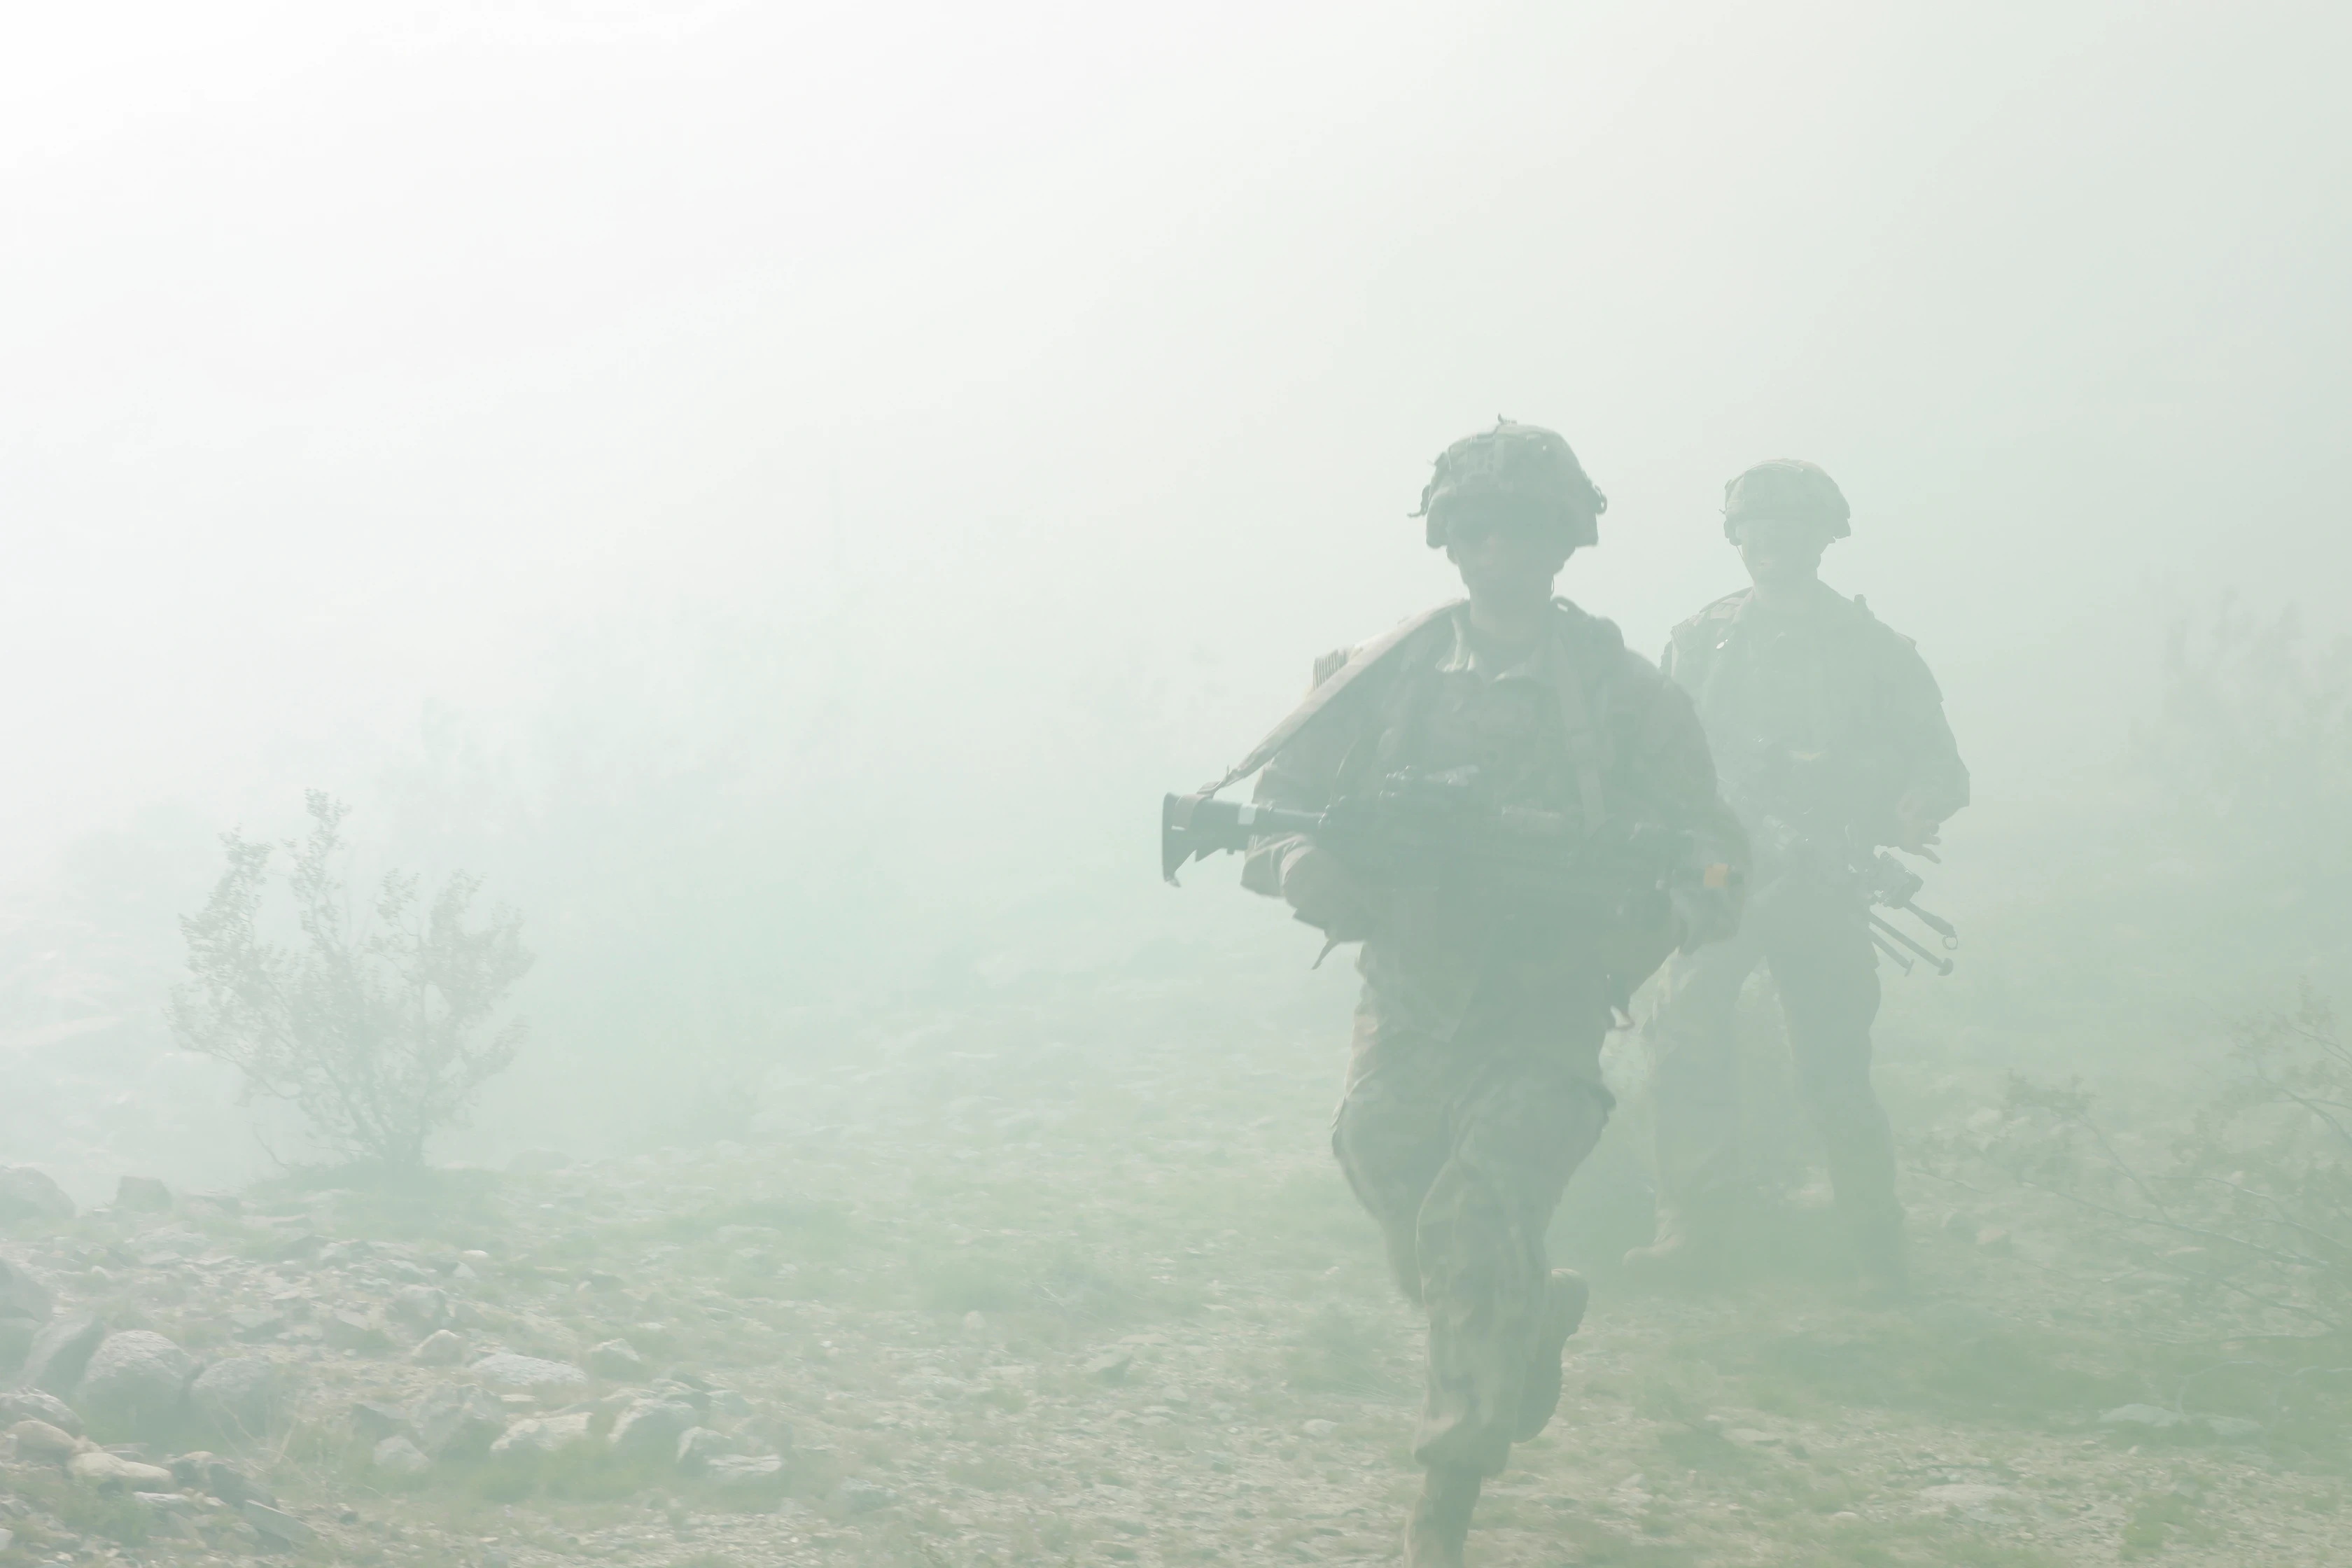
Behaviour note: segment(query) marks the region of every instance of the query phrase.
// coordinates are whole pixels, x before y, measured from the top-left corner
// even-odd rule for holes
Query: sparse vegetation
[[[519,1017],[492,1027],[511,990],[534,962],[520,942],[520,914],[500,907],[480,926],[468,923],[478,879],[460,873],[425,902],[415,875],[387,871],[371,909],[354,910],[344,879],[348,850],[341,831],[349,808],[315,790],[306,797],[311,826],[306,837],[283,846],[292,859],[287,884],[301,941],[284,945],[264,934],[272,846],[231,833],[224,837],[228,862],[203,911],[182,919],[191,977],[173,991],[168,1016],[184,1047],[226,1061],[243,1072],[248,1090],[295,1103],[326,1149],[398,1171],[419,1169],[434,1134],[462,1123],[472,1093],[511,1063],[527,1028]]]

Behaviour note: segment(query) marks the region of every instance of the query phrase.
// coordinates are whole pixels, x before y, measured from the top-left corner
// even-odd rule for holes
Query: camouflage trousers
[[[1660,1237],[1680,1233],[1705,1241],[1732,1224],[1743,1184],[1736,1046],[1736,1007],[1744,982],[1759,963],[1768,965],[1780,996],[1799,1096],[1824,1144],[1838,1208],[1856,1233],[1868,1238],[1900,1226],[1891,1132],[1871,1083],[1871,1027],[1881,996],[1864,905],[1843,890],[1814,882],[1786,879],[1768,884],[1751,898],[1737,936],[1670,959],[1645,1028],[1653,1064]]]
[[[1354,1191],[1382,1228],[1390,1264],[1404,1294],[1426,1310],[1429,1324],[1425,1398],[1414,1441],[1414,1456],[1424,1466],[1467,1469],[1490,1477],[1502,1470],[1539,1343],[1549,1274],[1544,1236],[1568,1181],[1601,1136],[1612,1101],[1599,1079],[1596,1058],[1607,1016],[1595,1012],[1586,1038],[1458,1036],[1449,1042],[1388,1026],[1368,1005],[1359,1010],[1353,1059],[1334,1132],[1333,1149]]]

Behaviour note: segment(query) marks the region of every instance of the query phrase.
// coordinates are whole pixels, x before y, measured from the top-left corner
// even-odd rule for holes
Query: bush
[[[2216,1338],[2245,1333],[2328,1338],[2352,1335],[2352,1050],[2326,1005],[2307,993],[2294,1011],[2270,1009],[2243,1020],[2233,1032],[2233,1072],[2160,1162],[2134,1158],[2099,1124],[2089,1095],[2077,1088],[2012,1079],[2000,1130],[1983,1144],[1987,1159],[2023,1185],[2060,1198],[2134,1258],[2143,1274],[2174,1280],[2180,1321],[2200,1321]]]
[[[520,914],[499,906],[483,926],[467,923],[478,879],[457,873],[427,904],[420,900],[417,877],[394,871],[383,876],[370,921],[352,910],[340,869],[347,857],[341,829],[348,807],[314,790],[306,796],[311,828],[306,839],[284,845],[292,858],[288,883],[303,942],[292,947],[265,940],[260,925],[274,847],[225,835],[227,864],[202,913],[182,918],[191,978],[173,991],[169,1020],[184,1047],[229,1062],[245,1073],[247,1089],[294,1102],[323,1142],[340,1154],[402,1171],[420,1168],[434,1133],[462,1123],[467,1101],[478,1085],[510,1064],[526,1032],[522,1019],[489,1026],[534,958],[520,943]]]

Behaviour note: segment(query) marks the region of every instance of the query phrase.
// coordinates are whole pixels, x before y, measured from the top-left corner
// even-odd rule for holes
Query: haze
[[[1268,931],[1220,884],[1172,904],[1150,882],[1151,797],[1214,773],[1288,703],[1315,652],[1367,636],[1452,587],[1406,518],[1434,450],[1501,412],[1562,428],[1612,499],[1601,548],[1572,562],[1565,587],[1644,647],[1738,577],[1716,519],[1724,478],[1762,455],[1806,455],[1839,477],[1857,515],[1828,573],[1921,642],[1978,776],[1977,805],[1952,830],[1958,877],[2000,833],[2114,789],[2167,623],[2237,595],[2339,627],[2331,584],[2352,559],[2337,514],[2347,403],[2346,18],[2340,7],[2005,6],[1940,15],[1872,7],[1053,7],[220,5],[79,6],[16,18],[0,88],[9,219],[0,259],[0,512],[8,521],[5,850],[24,919],[39,923],[68,847],[132,836],[147,995],[177,961],[168,918],[201,899],[216,830],[287,831],[309,784],[352,798],[373,851],[479,870],[533,919],[538,1072],[613,1021],[572,1001],[600,909],[727,927],[755,1012],[947,963],[1026,966],[1158,929]],[[649,1015],[712,991],[670,972],[635,993]],[[658,861],[672,909],[627,876]]]

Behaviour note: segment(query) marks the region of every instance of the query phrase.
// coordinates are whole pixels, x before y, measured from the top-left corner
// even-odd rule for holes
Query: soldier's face
[[[1831,541],[1828,531],[1816,523],[1765,519],[1742,521],[1735,525],[1734,539],[1751,580],[1764,584],[1801,582],[1817,577],[1822,555]]]
[[[1551,585],[1575,547],[1566,528],[1555,522],[1517,520],[1495,521],[1472,517],[1450,525],[1447,535],[1447,552],[1474,597],[1507,601],[1549,598]]]

